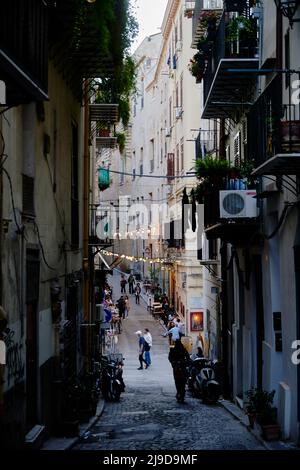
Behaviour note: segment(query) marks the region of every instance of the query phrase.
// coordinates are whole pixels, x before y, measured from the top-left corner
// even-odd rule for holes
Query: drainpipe
[[[89,81],[87,78],[84,82],[84,151],[83,174],[83,271],[84,275],[83,288],[83,309],[85,329],[84,333],[85,337],[85,349],[84,353],[85,357],[85,368],[86,372],[90,372],[90,354],[91,350],[90,343],[90,323],[91,325],[90,312],[89,267],[89,200],[90,178],[90,164],[89,141],[90,136],[89,133],[90,128],[89,123]]]

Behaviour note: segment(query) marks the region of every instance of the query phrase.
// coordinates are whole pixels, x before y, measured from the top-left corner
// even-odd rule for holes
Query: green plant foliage
[[[256,24],[253,19],[249,19],[243,16],[238,16],[230,21],[226,27],[226,42],[233,42],[239,39],[252,39],[256,38]]]
[[[256,388],[252,388],[246,392],[247,401],[246,402],[246,412],[249,414],[253,414],[260,415],[264,421],[268,417],[274,416],[274,412],[272,407],[274,399],[275,394],[275,390],[270,392]]]
[[[120,153],[123,153],[125,149],[126,137],[127,136],[123,133],[116,133],[117,141],[119,147]]]
[[[227,160],[213,157],[211,155],[207,155],[204,159],[198,159],[195,166],[197,178],[200,179],[204,177],[213,176],[223,177],[228,176],[229,172],[232,168]]]

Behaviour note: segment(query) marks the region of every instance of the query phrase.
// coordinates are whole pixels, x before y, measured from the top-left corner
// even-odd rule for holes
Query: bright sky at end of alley
[[[134,5],[136,5],[136,12],[137,20],[139,24],[139,34],[131,48],[133,53],[145,37],[159,32],[162,24],[163,18],[167,3],[167,0],[135,0]]]

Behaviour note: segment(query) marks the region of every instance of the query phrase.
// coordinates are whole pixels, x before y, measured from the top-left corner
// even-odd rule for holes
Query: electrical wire
[[[283,224],[287,214],[288,210],[291,206],[287,205],[286,205],[283,210],[277,225],[273,231],[270,235],[264,235],[264,237],[266,240],[270,240],[271,239],[276,235]],[[296,204],[292,206],[293,207],[297,206],[296,205]]]
[[[24,233],[25,226],[21,227],[20,226],[17,219],[16,210],[14,199],[12,183],[11,178],[7,170],[3,167],[2,168],[3,173],[7,176],[9,183],[11,199],[13,211],[14,219],[15,223],[17,227],[19,235]]]
[[[56,209],[60,219],[62,232],[65,240],[68,244],[70,248],[71,244],[71,243],[66,233],[64,223],[63,217],[59,209],[59,208],[55,194],[53,190],[54,183],[52,177],[51,170],[48,159],[46,158],[47,165],[49,173],[50,182],[51,182],[53,198],[55,203]]]
[[[112,173],[134,177],[136,178],[140,177],[141,178],[150,178],[167,179],[165,178],[172,179],[178,179],[191,178],[195,178],[195,175],[170,175],[172,176],[166,175],[162,175],[164,176],[158,175],[148,175],[142,174],[144,175],[117,171],[118,170],[110,170],[112,169],[108,170]]]
[[[40,236],[39,228],[36,222],[34,221],[33,223],[35,228],[39,243],[39,247],[40,246],[43,259],[44,262],[47,267],[51,270],[56,271],[57,269],[49,265],[46,259],[44,249]]]

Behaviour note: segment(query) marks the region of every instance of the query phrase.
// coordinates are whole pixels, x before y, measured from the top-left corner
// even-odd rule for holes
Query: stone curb
[[[73,438],[64,438],[50,439],[45,442],[41,450],[55,450],[53,451],[59,450],[64,451],[69,450],[74,447],[77,443],[84,435],[87,432],[91,429],[101,416],[104,410],[105,404],[104,400],[100,399],[97,406],[96,414],[90,419],[88,423],[85,423],[80,426],[80,430],[79,435]]]

